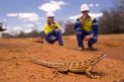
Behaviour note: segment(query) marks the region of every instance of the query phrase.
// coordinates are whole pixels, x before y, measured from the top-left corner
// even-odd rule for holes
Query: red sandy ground
[[[57,43],[53,45],[39,43],[35,41],[28,38],[29,39],[20,39],[22,38],[16,39],[0,39],[0,82],[71,82],[117,82],[115,81],[119,82],[119,80],[124,79],[124,35],[122,34],[120,35],[100,35],[98,43],[93,47],[97,50],[90,50],[86,49],[83,51],[79,51],[77,48],[76,40],[75,36],[67,36],[63,38],[65,43],[64,47],[58,46],[58,44]],[[97,79],[93,79],[89,78],[85,74],[79,74],[67,73],[69,74],[56,73],[55,70],[39,65],[32,63],[27,60],[29,60],[28,57],[37,57],[42,59],[43,60],[53,62],[63,62],[80,61],[88,59],[98,54],[100,52],[105,52],[109,54],[109,55],[94,67],[93,71],[99,73],[102,77]],[[87,48],[86,42],[85,44],[86,48]]]

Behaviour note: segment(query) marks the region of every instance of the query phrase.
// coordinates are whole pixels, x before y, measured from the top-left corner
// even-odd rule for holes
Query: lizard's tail
[[[53,68],[57,68],[63,65],[60,63],[52,63],[44,61],[38,58],[32,57],[31,59],[31,63],[32,61],[33,63],[41,65],[46,67]]]

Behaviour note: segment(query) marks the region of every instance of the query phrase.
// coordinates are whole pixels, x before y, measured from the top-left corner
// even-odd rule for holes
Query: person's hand
[[[52,27],[57,27],[56,24],[51,24]]]
[[[90,39],[90,36],[88,35],[86,36],[85,36],[84,40],[87,41],[91,40]]]
[[[55,29],[55,31],[60,31],[60,29]]]
[[[88,41],[93,38],[93,34],[89,35],[87,35],[84,40]]]
[[[90,34],[90,38],[93,38],[93,34]]]

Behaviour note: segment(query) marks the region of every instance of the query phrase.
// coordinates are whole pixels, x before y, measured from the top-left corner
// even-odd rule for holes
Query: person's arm
[[[46,25],[45,23],[44,28],[45,35],[48,35],[49,31],[49,29],[47,23]]]
[[[55,24],[54,28],[55,26],[55,31],[61,31],[61,27],[59,23],[57,22],[55,22],[54,26]]]
[[[59,30],[61,28],[60,24],[56,22],[56,26]]]
[[[97,38],[98,34],[98,30],[99,26],[97,20],[95,18],[93,21],[93,26],[92,24],[93,28],[93,36],[96,36]]]
[[[74,29],[76,34],[81,34],[82,32],[80,31],[82,31],[81,27],[81,23],[79,19],[77,19],[75,24],[74,25]]]
[[[74,25],[75,32],[78,28],[80,28],[81,24],[79,19],[77,19]]]

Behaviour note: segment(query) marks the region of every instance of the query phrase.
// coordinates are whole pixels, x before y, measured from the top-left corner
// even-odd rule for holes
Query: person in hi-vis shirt
[[[59,45],[62,46],[63,46],[62,36],[61,32],[61,28],[58,22],[55,21],[55,15],[52,13],[47,13],[47,23],[45,25],[45,29],[44,30],[45,34],[45,38],[48,43],[53,44],[57,41],[58,41]]]

